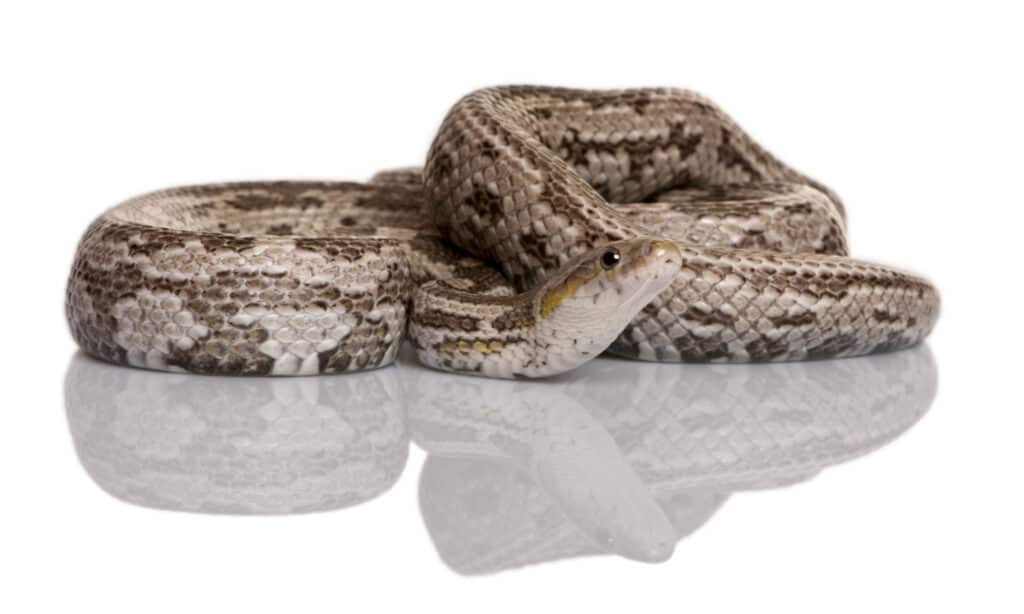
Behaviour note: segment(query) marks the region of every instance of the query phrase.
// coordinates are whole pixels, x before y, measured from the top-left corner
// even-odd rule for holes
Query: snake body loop
[[[885,267],[847,259],[842,205],[830,190],[783,164],[750,138],[735,122],[704,97],[684,90],[651,89],[604,92],[513,86],[477,91],[456,104],[446,118],[429,153],[425,179],[434,207],[434,221],[444,237],[475,255],[499,263],[504,274],[520,289],[542,282],[570,257],[598,243],[657,233],[679,240],[683,264],[674,284],[641,311],[610,348],[614,353],[628,357],[665,361],[759,361],[848,356],[902,348],[916,344],[930,332],[938,313],[938,295],[928,281]],[[756,243],[765,231],[753,222],[720,239],[694,243],[686,231],[648,223],[608,204],[660,199],[668,189],[684,210],[697,213],[723,203],[723,216],[733,207],[741,220],[759,207],[775,205],[783,195],[796,192],[833,210],[820,239],[810,245],[782,244],[773,252]],[[799,227],[805,206],[789,207],[789,223]]]
[[[594,92],[553,88],[505,87],[480,90],[459,101],[445,118],[423,168],[383,172],[368,183],[254,182],[174,188],[134,198],[102,214],[79,244],[67,289],[67,315],[74,338],[88,353],[119,364],[202,373],[300,375],[367,369],[391,363],[407,334],[424,363],[441,369],[501,377],[541,377],[574,368],[607,348],[619,355],[657,361],[769,361],[856,355],[913,346],[930,332],[938,313],[938,294],[927,281],[901,271],[848,259],[843,207],[832,192],[773,158],[709,101],[688,91],[657,89]]]

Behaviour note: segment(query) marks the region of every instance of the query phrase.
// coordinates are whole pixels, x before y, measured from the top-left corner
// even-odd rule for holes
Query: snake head
[[[674,280],[682,262],[679,248],[672,241],[650,238],[637,238],[610,243],[575,257],[539,288],[537,304],[537,346],[546,347],[552,363],[547,366],[557,372],[575,367],[605,350],[640,310],[649,303]]]

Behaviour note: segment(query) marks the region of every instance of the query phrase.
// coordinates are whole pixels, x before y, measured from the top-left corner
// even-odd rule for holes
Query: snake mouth
[[[662,282],[657,278],[652,278],[643,282],[643,284],[632,293],[627,299],[623,301],[622,306],[625,311],[630,312],[630,317],[653,300],[655,296],[663,290],[668,284]],[[658,289],[652,291],[652,287],[657,285]]]

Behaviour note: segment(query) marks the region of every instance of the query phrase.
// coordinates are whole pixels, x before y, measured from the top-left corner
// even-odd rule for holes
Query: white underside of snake
[[[848,258],[843,206],[830,190],[776,160],[707,99],[688,91],[663,89],[593,91],[511,86],[476,91],[458,102],[445,118],[422,169],[381,173],[367,184],[319,182],[257,182],[174,188],[134,198],[105,212],[88,229],[79,246],[68,285],[67,313],[73,336],[86,352],[109,361],[148,368],[218,374],[302,375],[372,368],[392,362],[402,341],[409,337],[421,361],[435,368],[499,377],[539,377],[570,370],[606,350],[621,356],[656,361],[774,361],[849,356],[911,347],[928,335],[939,313],[935,287],[917,276]]]

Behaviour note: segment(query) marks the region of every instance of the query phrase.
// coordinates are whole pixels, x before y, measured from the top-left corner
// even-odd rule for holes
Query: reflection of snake
[[[381,370],[347,377],[284,380],[223,378],[195,378],[116,368],[76,354],[64,379],[68,422],[80,460],[95,482],[115,497],[145,506],[176,510],[227,513],[291,513],[348,507],[378,496],[397,480],[407,459],[408,439],[394,370]]]
[[[609,347],[620,355],[653,360],[774,360],[853,355],[914,345],[930,331],[938,312],[935,289],[917,277],[847,259],[842,207],[830,192],[772,157],[707,100],[688,92],[669,90],[602,92],[513,87],[484,90],[466,97],[450,111],[432,147],[422,177],[416,172],[384,174],[374,185],[307,183],[251,183],[171,189],[130,200],[101,216],[80,243],[68,290],[68,316],[76,340],[89,353],[111,361],[163,369],[216,373],[307,374],[366,368],[390,362],[404,334],[408,305],[414,306],[409,329],[422,361],[434,367],[505,377],[549,375],[573,368]],[[452,245],[500,269],[502,276]],[[617,208],[608,203],[657,202]],[[417,214],[427,204],[430,220]],[[650,240],[663,235],[680,243]]]
[[[237,513],[277,513],[323,510],[353,505],[379,495],[395,482],[406,461],[409,432],[429,454],[420,481],[421,507],[428,529],[444,559],[460,573],[481,573],[557,558],[611,552],[641,560],[664,560],[676,542],[701,526],[733,491],[789,484],[885,444],[915,422],[927,408],[935,391],[935,368],[927,347],[909,351],[841,361],[738,366],[648,365],[612,360],[598,360],[558,379],[530,384],[443,376],[403,359],[402,367],[343,377],[292,380],[185,377],[114,368],[79,355],[73,359],[64,382],[68,421],[80,461],[99,486],[119,498],[146,506],[180,510]],[[407,429],[403,399],[409,399]]]
[[[421,506],[427,526],[442,557],[460,573],[485,573],[551,559],[610,551],[639,560],[662,560],[670,554],[674,543],[704,523],[732,491],[787,485],[810,478],[825,467],[845,461],[882,446],[910,427],[929,407],[936,389],[936,370],[928,348],[903,352],[840,361],[734,366],[639,365],[611,360],[596,361],[556,381],[529,384],[434,378],[417,367],[402,368],[408,396],[419,399],[408,415],[413,439],[430,453],[420,484]]]

